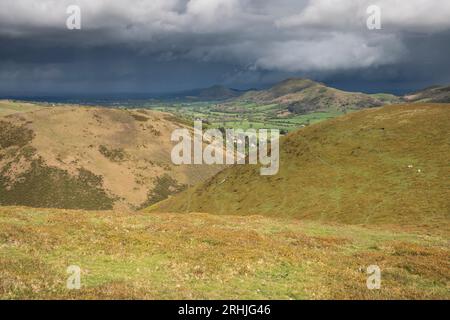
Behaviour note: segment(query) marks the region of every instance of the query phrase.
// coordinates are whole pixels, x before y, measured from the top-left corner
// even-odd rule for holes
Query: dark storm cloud
[[[433,83],[450,82],[450,63],[447,56],[450,52],[450,2],[437,0],[381,0],[377,1],[321,0],[302,1],[296,0],[154,0],[150,1],[52,0],[3,0],[0,5],[0,94],[20,94],[102,92],[156,92],[180,90],[220,83],[242,88],[266,85],[289,76],[309,77],[348,89],[374,91],[405,91]],[[82,15],[82,30],[69,30],[65,27],[67,5],[79,4]],[[367,7],[374,3],[381,8],[382,30],[369,31],[366,27]]]

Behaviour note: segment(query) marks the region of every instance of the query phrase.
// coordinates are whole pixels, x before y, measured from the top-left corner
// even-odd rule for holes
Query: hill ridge
[[[358,224],[373,223],[432,223],[437,225],[450,218],[450,192],[448,188],[449,175],[447,154],[450,140],[450,105],[434,105],[415,104],[389,106],[364,110],[312,125],[289,134],[281,141],[280,174],[270,177],[259,177],[257,166],[241,165],[226,169],[207,181],[197,186],[152,207],[150,211],[188,212],[193,211],[220,214],[236,214],[240,215],[257,214],[302,218]]]
[[[0,119],[0,205],[19,205],[79,209],[110,209],[114,208],[135,209],[151,204],[183,189],[188,185],[199,181],[217,172],[221,166],[178,167],[172,164],[170,155],[172,147],[170,136],[175,129],[191,127],[183,121],[170,114],[154,111],[71,106],[46,107],[28,112],[10,114]]]

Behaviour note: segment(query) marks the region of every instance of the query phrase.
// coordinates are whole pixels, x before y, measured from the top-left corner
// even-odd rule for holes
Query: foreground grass
[[[375,227],[328,225],[291,219],[280,219],[258,216],[217,216],[206,214],[179,214],[96,212],[10,207],[0,207],[0,299],[72,298],[91,299],[129,298],[166,299],[317,299],[325,298],[364,299],[431,299],[440,298],[449,299],[450,253],[446,234],[432,234],[429,230],[410,230]],[[379,265],[382,273],[382,285],[380,290],[368,290],[366,286],[366,267],[373,264]],[[80,290],[66,290],[66,267],[77,264],[82,270]]]

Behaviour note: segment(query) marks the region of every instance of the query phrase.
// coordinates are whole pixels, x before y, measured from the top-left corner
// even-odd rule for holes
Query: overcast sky
[[[450,0],[207,0],[33,0],[0,0],[0,95],[19,95],[140,92],[145,93],[170,92],[221,84],[237,88],[263,87],[288,77],[307,77],[344,89],[371,92],[382,91],[400,93],[435,84],[450,84]],[[371,5],[378,5],[381,10],[382,30],[368,30],[366,23],[368,16],[366,10]],[[74,4],[81,8],[81,30],[67,30],[67,7]]]

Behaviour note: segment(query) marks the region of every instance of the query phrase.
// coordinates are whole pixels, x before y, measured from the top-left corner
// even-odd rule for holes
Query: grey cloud
[[[41,90],[64,87],[68,89],[103,86],[115,89],[120,87],[146,91],[151,84],[153,90],[168,90],[181,88],[186,85],[195,86],[212,81],[218,81],[242,85],[260,85],[290,74],[311,76],[332,81],[356,72],[361,78],[366,73],[383,75],[388,78],[413,77],[416,69],[418,76],[425,77],[421,65],[428,55],[411,41],[425,38],[434,45],[432,50],[449,50],[441,41],[449,41],[450,19],[450,2],[437,0],[363,0],[359,1],[341,0],[282,0],[278,1],[260,0],[153,0],[149,1],[55,0],[2,0],[0,4],[0,82],[3,91],[12,91],[21,84],[31,85],[32,81],[39,81]],[[378,4],[382,10],[383,30],[368,31],[366,27],[366,7],[371,4]],[[82,14],[82,30],[66,30],[66,9],[69,4],[79,4]],[[444,72],[449,62],[440,54],[427,68],[437,71],[428,79],[450,79]],[[182,84],[189,74],[191,80]],[[391,73],[379,71],[391,69]]]

